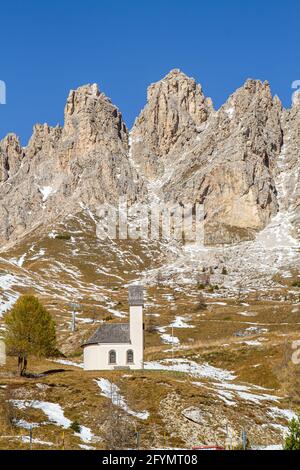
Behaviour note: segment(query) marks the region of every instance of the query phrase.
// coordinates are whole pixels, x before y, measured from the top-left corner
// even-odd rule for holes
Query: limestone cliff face
[[[285,111],[282,115],[283,143],[281,153],[278,160],[277,169],[280,202],[282,203],[283,208],[293,210],[300,209],[300,99],[292,107],[289,111]]]
[[[282,108],[278,98],[272,98],[268,83],[248,79],[245,85],[234,93],[218,112],[213,111],[210,101],[206,100],[196,84],[192,95],[185,76],[176,72],[149,89],[159,90],[154,94],[150,93],[148,104],[135,123],[132,133],[133,142],[138,141],[138,145],[132,145],[132,157],[150,181],[154,173],[161,175],[156,185],[162,198],[169,202],[193,203],[197,202],[204,203],[205,209],[207,243],[225,243],[252,237],[255,231],[264,227],[270,218],[278,209],[275,184],[273,175],[282,142],[282,133],[280,119]],[[163,139],[157,133],[158,126],[153,126],[153,122],[160,122],[160,128],[164,128],[163,122],[168,123],[168,112],[159,120],[155,120],[161,106],[158,98],[160,89],[169,89],[169,81],[173,82],[175,78],[178,86],[174,87],[187,97],[184,101],[181,96],[176,103],[189,103],[188,97],[192,97],[190,107],[192,113],[183,112],[182,126],[173,127],[173,133]],[[157,144],[155,158],[152,159],[152,167],[156,163],[159,171],[150,170],[141,163],[140,147],[144,144],[147,149],[154,138]],[[194,103],[198,111],[194,113]],[[169,143],[162,146],[158,142]],[[170,159],[167,152],[172,154]]]
[[[278,160],[276,168],[276,185],[278,192],[278,199],[280,210],[288,216],[294,228],[293,235],[300,239],[300,101],[298,96],[290,110],[283,112],[282,117],[283,139],[283,145]]]
[[[1,142],[1,151],[0,218],[1,222],[0,233],[0,243],[15,239],[40,224],[44,224],[61,216],[78,211],[85,204],[92,210],[104,202],[117,203],[119,195],[127,194],[129,201],[135,200],[138,194],[144,192],[138,176],[128,162],[128,133],[119,111],[98,89],[97,85],[89,85],[70,92],[65,109],[65,124],[63,128],[59,127],[52,128],[47,125],[36,125],[27,148],[22,149],[16,137],[11,134]]]

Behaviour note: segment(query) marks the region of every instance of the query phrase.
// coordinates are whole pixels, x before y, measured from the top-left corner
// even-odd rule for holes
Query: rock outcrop
[[[23,150],[21,146],[18,138],[15,134],[11,133],[6,136],[0,143],[0,183],[6,181],[10,177],[14,176],[17,171],[19,170],[24,154]]]

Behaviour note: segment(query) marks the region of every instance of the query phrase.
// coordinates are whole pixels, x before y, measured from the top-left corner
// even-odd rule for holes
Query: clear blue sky
[[[299,26],[300,2],[296,0],[205,0],[72,0],[4,0],[0,5],[0,80],[5,80],[7,87],[7,105],[0,105],[0,139],[9,131],[16,132],[26,144],[35,122],[47,122],[52,125],[63,122],[63,110],[68,91],[83,84],[97,82],[101,88],[122,111],[126,123],[130,127],[146,100],[146,88],[151,82],[159,80],[172,68],[179,68],[202,84],[206,95],[211,96],[216,107],[220,106],[234,90],[250,77],[270,81],[273,93],[279,95],[285,106],[289,106],[291,97],[291,82],[300,78],[300,30]]]

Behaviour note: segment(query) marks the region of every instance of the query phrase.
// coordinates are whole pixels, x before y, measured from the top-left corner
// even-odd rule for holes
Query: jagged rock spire
[[[200,131],[210,115],[213,111],[211,100],[205,98],[200,85],[196,84],[195,80],[186,75],[178,69],[173,69],[163,79],[149,86],[147,94],[147,104],[136,121],[131,132],[132,142],[132,154],[138,165],[143,168],[150,178],[157,176],[162,172],[163,158],[175,152],[180,152]]]

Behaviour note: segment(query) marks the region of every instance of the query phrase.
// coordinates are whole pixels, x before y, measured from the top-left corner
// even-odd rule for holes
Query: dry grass
[[[297,403],[298,397],[294,379],[294,371],[290,364],[291,351],[288,352],[288,363],[284,362],[287,345],[300,336],[300,320],[299,289],[290,287],[299,274],[294,272],[291,280],[282,279],[284,288],[265,292],[253,292],[238,299],[229,297],[224,290],[218,291],[218,299],[206,289],[202,290],[207,309],[199,308],[199,291],[196,285],[182,286],[180,291],[161,282],[147,289],[145,346],[145,359],[151,361],[170,357],[170,345],[163,344],[160,333],[148,325],[164,327],[167,334],[171,334],[171,324],[177,315],[182,317],[195,328],[174,328],[174,335],[180,339],[180,349],[174,351],[174,357],[185,358],[235,372],[239,380],[274,389],[274,393],[288,396],[284,404],[289,406]],[[116,251],[110,244],[98,244],[91,221],[86,218],[68,223],[68,227],[58,226],[57,233],[68,231],[72,239],[61,240],[33,235],[5,255],[8,260],[28,253],[22,268],[1,260],[0,269],[29,280],[16,291],[37,293],[56,320],[59,348],[70,360],[81,361],[81,344],[99,325],[101,321],[128,321],[127,290],[124,286],[138,277],[142,271],[160,266],[162,253],[156,245],[141,248],[138,242],[121,241]],[[256,405],[240,402],[235,409],[229,407],[215,395],[208,380],[201,379],[202,386],[194,386],[190,377],[183,373],[166,371],[106,372],[85,372],[79,368],[59,365],[49,361],[32,359],[29,363],[29,370],[36,373],[50,369],[64,368],[66,371],[36,379],[24,379],[12,374],[16,369],[15,359],[9,358],[7,366],[0,369],[0,385],[6,385],[15,398],[30,398],[58,403],[62,406],[67,417],[91,428],[95,436],[101,436],[107,417],[107,399],[102,396],[94,379],[104,377],[116,383],[132,409],[136,411],[149,410],[150,420],[136,422],[143,438],[143,445],[152,446],[155,434],[155,445],[181,446],[185,444],[175,425],[170,430],[160,408],[171,392],[175,393],[183,407],[199,406],[214,417],[219,415],[239,427],[248,420],[259,425],[263,424],[265,418]],[[3,416],[7,416],[7,397],[4,389],[0,387],[0,435],[10,435],[14,437],[0,440],[0,448],[28,448],[28,444],[21,442],[22,429],[11,426]],[[62,429],[47,423],[34,430],[34,437],[53,443],[52,449],[62,447]],[[78,320],[76,333],[70,334],[71,309],[68,304],[71,299],[81,303],[79,318],[90,319],[94,324]],[[43,422],[45,415],[37,410],[30,409],[17,411],[17,418]],[[65,448],[78,449],[81,440],[70,430],[64,430]],[[251,326],[257,326],[268,330],[239,337]],[[35,254],[44,249],[46,254],[34,260],[29,259],[33,243]],[[125,318],[120,319],[114,316],[114,310],[125,313]],[[247,345],[244,341],[259,341],[258,345]],[[91,444],[100,449],[104,444],[100,441]],[[77,249],[81,255],[72,254]],[[42,384],[44,388],[38,388],[36,384]]]

